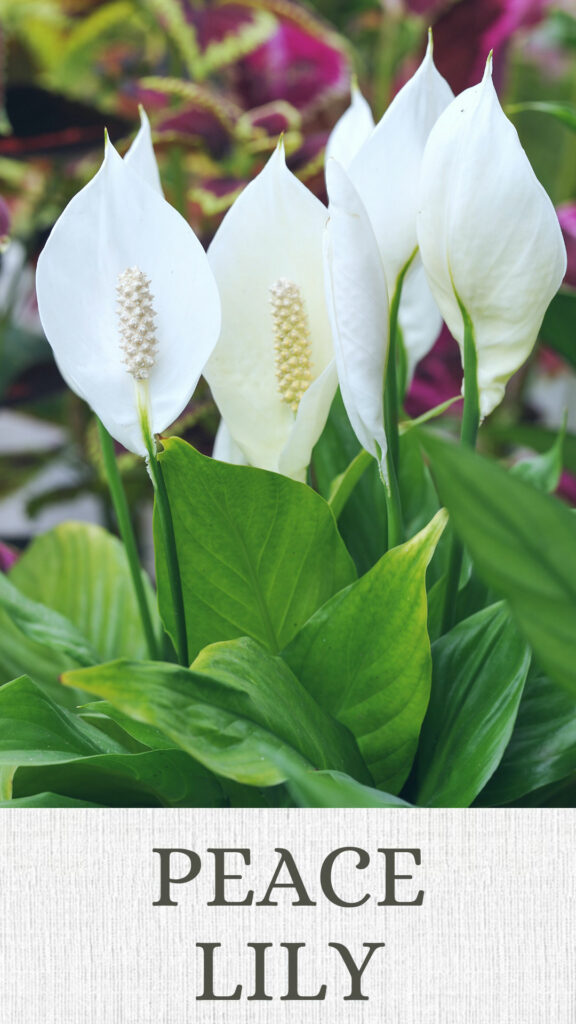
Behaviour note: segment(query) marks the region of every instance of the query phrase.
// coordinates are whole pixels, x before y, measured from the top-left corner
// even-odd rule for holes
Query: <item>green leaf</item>
[[[25,797],[7,801],[0,801],[0,808],[5,809],[30,808],[82,808],[103,806],[81,800],[69,798],[56,793],[46,792],[41,792],[29,797]]]
[[[344,808],[375,808],[410,807],[411,805],[397,797],[360,783],[345,773],[326,771],[311,771],[293,763],[285,765],[288,777],[287,786],[297,805],[301,807]]]
[[[59,676],[67,669],[95,664],[98,660],[98,656],[74,625],[59,614],[24,596],[4,575],[0,573],[0,682],[6,682],[25,673],[32,676],[42,688],[60,702],[73,705],[78,703],[78,694],[68,692],[59,685]]]
[[[460,623],[433,645],[433,676],[430,704],[423,727],[419,746],[417,768],[419,787],[416,803],[424,806],[468,807],[498,766],[511,735],[530,662],[530,652],[511,621],[507,608],[501,602],[483,610]]]
[[[507,444],[521,446],[530,448],[537,452],[546,453],[555,443],[557,439],[557,432],[537,425],[522,423],[499,424],[495,421],[488,420],[483,427],[483,433],[488,438],[495,441],[499,444]],[[576,475],[576,437],[568,433],[563,440],[563,455],[564,469]]]
[[[576,290],[562,289],[552,300],[546,312],[540,332],[541,339],[563,357],[572,367],[576,369],[576,348],[574,341],[576,318]]]
[[[179,438],[166,440],[166,449],[160,457],[172,513],[182,582],[190,657],[210,643],[249,635],[276,654],[320,605],[354,578],[354,567],[337,530],[334,517],[325,501],[307,486],[264,470],[230,465],[204,457]],[[156,530],[157,571],[160,609],[170,635],[175,633],[166,559],[162,556],[162,538]]]
[[[127,715],[155,727],[212,771],[239,782],[261,786],[275,785],[284,781],[285,776],[278,768],[274,759],[279,749],[285,751],[285,756],[321,768],[333,768],[357,774],[366,782],[369,778],[352,737],[317,706],[280,658],[271,655],[251,640],[244,638],[212,646],[203,651],[190,670],[169,664],[117,662],[66,675],[63,680],[68,686],[82,684],[88,690],[107,700]]]
[[[136,753],[108,754],[86,757],[61,764],[44,765],[40,768],[34,767],[19,768],[15,774],[13,791],[15,797],[30,797],[46,789],[65,797],[89,801],[106,807],[133,806],[213,807],[226,805],[224,793],[216,778],[182,750],[173,749]]]
[[[559,781],[576,772],[576,700],[558,688],[543,674],[533,667],[529,674],[512,737],[497,771],[480,795],[478,803],[489,806],[512,803],[532,791]]]
[[[375,460],[372,461],[362,476],[338,517],[340,531],[353,558],[359,574],[365,574],[386,551],[387,526],[385,493]],[[339,391],[334,399],[324,431],[313,452],[313,466],[315,481],[321,494],[328,499],[336,478],[345,472],[360,450],[359,443],[351,428]]]
[[[104,734],[54,702],[27,677],[24,676],[0,687],[0,764],[11,766],[53,764],[95,754],[122,752],[123,748]]]
[[[506,108],[508,113],[515,114],[519,112],[539,112],[547,115],[562,123],[570,129],[576,132],[576,107],[570,104],[557,102],[546,102],[530,101],[510,105]]]
[[[110,660],[122,656],[138,659],[147,657],[147,648],[124,547],[119,540],[98,526],[86,523],[66,522],[35,539],[11,570],[10,579],[22,593],[61,614],[73,623],[98,653],[98,660]],[[149,581],[144,577],[152,612],[156,603]]]
[[[390,551],[361,579],[333,598],[314,615],[283,653],[294,673],[321,706],[352,731],[377,786],[392,793],[398,792],[410,771],[429,697],[431,670],[431,656],[426,624],[427,616],[425,581],[426,569],[445,524],[446,515],[441,511],[424,530],[409,542]]]
[[[97,701],[83,705],[79,710],[80,716],[91,721],[97,718],[103,717],[116,723],[124,733],[146,747],[157,750],[174,748],[173,742],[158,729],[134,719],[120,711],[108,701]]]
[[[566,431],[566,417],[564,424],[551,448],[546,452],[518,462],[511,467],[511,473],[531,484],[537,489],[551,494],[558,488],[563,468],[563,448]]]
[[[441,499],[448,509],[454,528],[471,554],[478,573],[495,592],[508,600],[514,616],[544,670],[557,682],[576,694],[576,520],[571,511],[553,497],[541,493],[488,460],[469,450],[427,436],[422,442],[429,456]]]

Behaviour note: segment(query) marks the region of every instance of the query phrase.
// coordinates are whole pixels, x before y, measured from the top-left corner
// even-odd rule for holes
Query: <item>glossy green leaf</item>
[[[94,721],[94,716],[107,719],[117,724],[126,736],[130,737],[140,744],[151,749],[170,749],[174,748],[174,743],[158,729],[132,718],[115,707],[109,701],[96,701],[82,706],[79,710],[81,717],[89,721]]]
[[[138,659],[147,657],[147,648],[124,547],[119,540],[97,525],[67,521],[35,539],[11,570],[10,579],[22,593],[59,613],[74,624],[98,654],[98,660],[109,660],[122,656]],[[156,603],[149,581],[145,578],[151,611]]]
[[[387,526],[385,493],[375,459],[371,463],[358,482],[339,516],[339,528],[360,575],[366,573],[386,551]],[[323,434],[314,449],[312,462],[315,484],[322,495],[328,499],[335,478],[344,472],[360,450],[359,443],[351,427],[339,391],[334,400]]]
[[[557,682],[576,694],[576,518],[571,511],[553,497],[539,493],[531,486],[478,454],[426,436],[422,442],[429,456],[441,499],[448,509],[455,529],[472,556],[477,572],[494,591],[508,600],[514,616],[544,670]]]
[[[426,569],[445,524],[445,514],[441,511],[424,531],[405,544],[390,551],[361,579],[331,600],[313,616],[283,653],[287,663],[320,705],[352,731],[378,788],[394,793],[399,791],[410,770],[429,697],[431,670],[430,646],[427,632]]]
[[[360,783],[345,773],[326,771],[310,771],[298,765],[292,764],[286,767],[288,776],[287,787],[298,807],[339,808],[373,808],[410,807],[411,805],[397,797]]]
[[[529,674],[513,733],[497,771],[479,796],[478,804],[490,806],[512,803],[530,792],[557,782],[576,772],[576,700],[555,685],[541,672],[533,667]]]
[[[278,750],[284,750],[286,757],[320,768],[336,768],[369,779],[353,739],[346,730],[318,707],[280,658],[271,655],[253,641],[243,638],[211,646],[202,652],[190,670],[169,664],[117,662],[80,672],[67,673],[63,680],[66,684],[79,685],[107,700],[124,713],[156,728],[214,772],[239,782],[261,786],[277,785],[285,780],[274,759]]]
[[[68,710],[52,701],[29,677],[24,676],[0,687],[0,764],[11,766],[53,764],[102,753],[117,753],[123,750],[121,746]]]
[[[97,755],[57,764],[20,768],[15,773],[13,791],[15,797],[30,797],[44,789],[65,797],[88,801],[105,806],[151,806],[198,807],[223,806],[226,802],[223,790],[214,776],[182,750],[171,749],[137,753],[124,753]]]
[[[0,801],[0,809],[33,808],[91,808],[103,806],[89,802],[66,797],[56,793],[48,792],[41,792],[28,797],[24,797],[7,801]]]
[[[66,669],[91,665],[99,661],[96,653],[74,625],[59,614],[34,601],[27,598],[13,585],[7,577],[0,573],[0,684],[27,673],[60,702],[70,706],[78,703],[78,693],[68,693],[59,683],[59,677]]]
[[[570,104],[558,102],[536,101],[530,101],[513,104],[508,106],[506,112],[514,114],[521,112],[535,112],[542,113],[551,117],[563,124],[573,131],[576,131],[576,107]]]
[[[539,490],[552,494],[558,488],[563,468],[563,449],[565,434],[565,424],[554,443],[548,451],[522,460],[514,464],[511,469],[511,473],[531,484]]]
[[[320,605],[355,577],[354,567],[337,530],[334,517],[325,501],[307,486],[263,470],[226,464],[204,457],[180,439],[171,438],[160,458],[170,501],[183,586],[187,633],[190,657],[210,643],[248,635],[276,654]],[[162,554],[162,539],[156,531],[158,589],[161,613],[170,633],[174,637],[173,611],[166,564]]]
[[[417,767],[419,785],[416,801],[419,806],[466,807],[470,805],[499,764],[512,732],[530,662],[530,651],[517,631],[504,604],[500,603],[483,610],[460,623],[433,645],[433,677],[430,703],[420,738]]]

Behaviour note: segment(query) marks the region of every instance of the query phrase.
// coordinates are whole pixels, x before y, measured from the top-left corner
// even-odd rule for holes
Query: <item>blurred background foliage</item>
[[[456,92],[480,80],[488,50],[494,49],[496,84],[538,176],[556,204],[563,204],[563,226],[572,252],[562,309],[557,304],[545,324],[545,341],[557,351],[541,350],[514,383],[486,438],[500,453],[512,443],[542,449],[569,404],[566,464],[576,472],[576,347],[576,89],[576,0],[318,0],[304,4],[285,0],[0,0],[0,282],[0,538],[18,545],[65,513],[85,518],[109,518],[93,422],[87,407],[64,389],[39,325],[34,292],[34,262],[53,223],[67,202],[94,173],[101,160],[104,127],[123,152],[138,129],[138,104],[144,104],[151,121],[166,196],[189,220],[206,245],[239,190],[259,171],[283,131],[290,168],[323,200],[323,153],[330,129],[349,103],[351,75],[355,73],[377,119],[424,54],[428,25],[433,26],[435,62]],[[453,345],[445,334],[417,374],[406,408],[414,415],[458,392],[460,369]],[[201,387],[176,429],[209,453],[218,418],[206,388]],[[144,467],[126,453],[121,461],[134,505],[148,492]],[[524,106],[532,101],[551,105],[545,111]],[[576,488],[565,478],[565,495],[576,496]]]

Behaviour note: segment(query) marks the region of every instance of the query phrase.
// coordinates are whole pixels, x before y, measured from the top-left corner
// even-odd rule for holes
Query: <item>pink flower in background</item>
[[[7,241],[9,237],[11,220],[10,211],[4,199],[0,196],[0,250]]]
[[[494,75],[497,85],[502,76],[506,46],[513,34],[519,30],[537,24],[545,15],[551,0],[458,0],[452,3],[445,0],[406,0],[406,6],[415,13],[426,15],[431,20],[434,34],[434,59],[439,71],[447,80],[456,93],[476,83],[482,76],[488,52],[494,50]]]
[[[335,39],[314,19],[306,19],[306,13],[300,7],[298,21],[287,18],[279,21],[278,29],[269,40],[238,64],[239,84],[242,95],[247,105],[253,107],[282,98],[301,111],[307,111],[323,102],[327,96],[346,93],[349,87],[349,74],[348,61],[342,49],[334,45]]]
[[[406,412],[414,418],[419,416],[445,401],[460,394],[462,382],[462,364],[458,346],[445,325],[433,348],[418,365],[405,402]],[[460,415],[461,403],[454,403],[450,410],[450,415]]]
[[[18,556],[18,552],[12,547],[0,542],[0,572],[7,573],[15,562],[17,561]]]
[[[562,231],[567,252],[568,261],[564,284],[576,289],[576,202],[571,202],[558,207],[557,212]]]

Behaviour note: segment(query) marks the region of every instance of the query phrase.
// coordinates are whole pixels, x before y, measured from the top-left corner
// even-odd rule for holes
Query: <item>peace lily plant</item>
[[[562,435],[549,451],[510,470],[473,451],[480,423],[501,402],[509,376],[529,357],[547,307],[563,278],[565,254],[556,216],[496,98],[488,66],[483,82],[455,98],[433,65],[431,41],[423,62],[376,126],[358,87],[327,145],[328,209],[287,169],[282,141],[224,218],[206,254],[187,223],[164,200],[147,117],[124,159],[108,142],[102,167],[57,220],[38,265],[37,288],[41,319],[64,378],[96,413],[114,508],[124,545],[101,528],[66,523],[36,540],[0,582],[0,787],[8,806],[471,806],[568,800],[576,769],[576,662],[574,646],[576,526],[572,513],[551,496],[562,471]],[[443,317],[464,353],[462,445],[445,440],[429,423],[439,408],[411,422],[402,410],[406,380],[437,334]],[[154,523],[156,594],[143,574],[111,437],[146,460],[156,493]],[[165,432],[187,404],[204,372],[222,418],[213,459]]]

